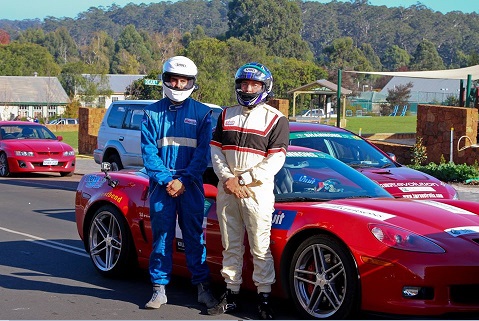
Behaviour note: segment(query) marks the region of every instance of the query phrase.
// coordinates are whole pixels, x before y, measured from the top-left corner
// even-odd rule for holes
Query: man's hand
[[[184,193],[185,189],[184,185],[183,184],[180,180],[176,179],[174,179],[167,184],[166,189],[167,193],[172,197],[177,197]]]
[[[229,194],[233,194],[238,198],[247,198],[251,196],[251,194],[247,186],[243,186],[239,185],[238,180],[239,182],[238,177],[228,178],[223,184],[223,187],[226,193]]]

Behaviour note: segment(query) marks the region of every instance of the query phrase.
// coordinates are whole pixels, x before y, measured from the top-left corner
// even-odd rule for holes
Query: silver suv
[[[144,166],[141,153],[141,136],[140,127],[144,112],[144,107],[157,101],[155,100],[123,100],[112,102],[105,114],[99,129],[97,143],[97,149],[94,150],[93,154],[95,162],[99,164],[103,162],[110,162],[113,170],[120,170],[124,168]],[[207,104],[213,110],[212,119],[213,126],[215,126],[222,109],[219,105]]]

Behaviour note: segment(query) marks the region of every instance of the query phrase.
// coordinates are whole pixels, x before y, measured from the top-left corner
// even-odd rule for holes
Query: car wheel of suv
[[[116,154],[115,154],[108,156],[107,163],[108,161],[111,165],[111,170],[114,171],[118,171],[124,168],[121,161],[120,157]]]

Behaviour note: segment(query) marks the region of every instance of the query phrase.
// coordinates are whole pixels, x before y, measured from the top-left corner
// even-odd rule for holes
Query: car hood
[[[438,199],[447,198],[445,199],[453,198],[456,194],[455,188],[439,180],[434,177],[419,171],[411,169],[405,166],[400,166],[402,167],[380,169],[378,168],[361,168],[357,170],[369,178],[377,182],[392,195],[397,198],[433,198]]]
[[[301,213],[302,218],[309,216],[311,221],[317,221],[320,216],[321,225],[327,225],[336,219],[335,229],[351,230],[350,226],[355,226],[355,230],[366,226],[371,223],[390,224],[416,233],[434,238],[448,238],[460,236],[475,239],[479,238],[479,208],[475,202],[455,200],[421,200],[377,198],[375,199],[347,199],[318,203],[300,203],[276,204],[276,210],[293,210],[297,213]],[[337,222],[349,222],[345,225]]]
[[[18,149],[26,151],[45,152],[52,152],[52,153],[72,150],[72,147],[65,143],[58,141],[54,140],[38,139],[26,139],[22,140],[17,140],[9,145],[13,148]]]

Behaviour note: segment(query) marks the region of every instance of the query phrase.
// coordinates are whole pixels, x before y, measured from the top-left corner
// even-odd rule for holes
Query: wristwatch
[[[238,184],[241,186],[245,186],[245,184],[246,186],[245,181],[242,177],[243,176],[238,176]]]

